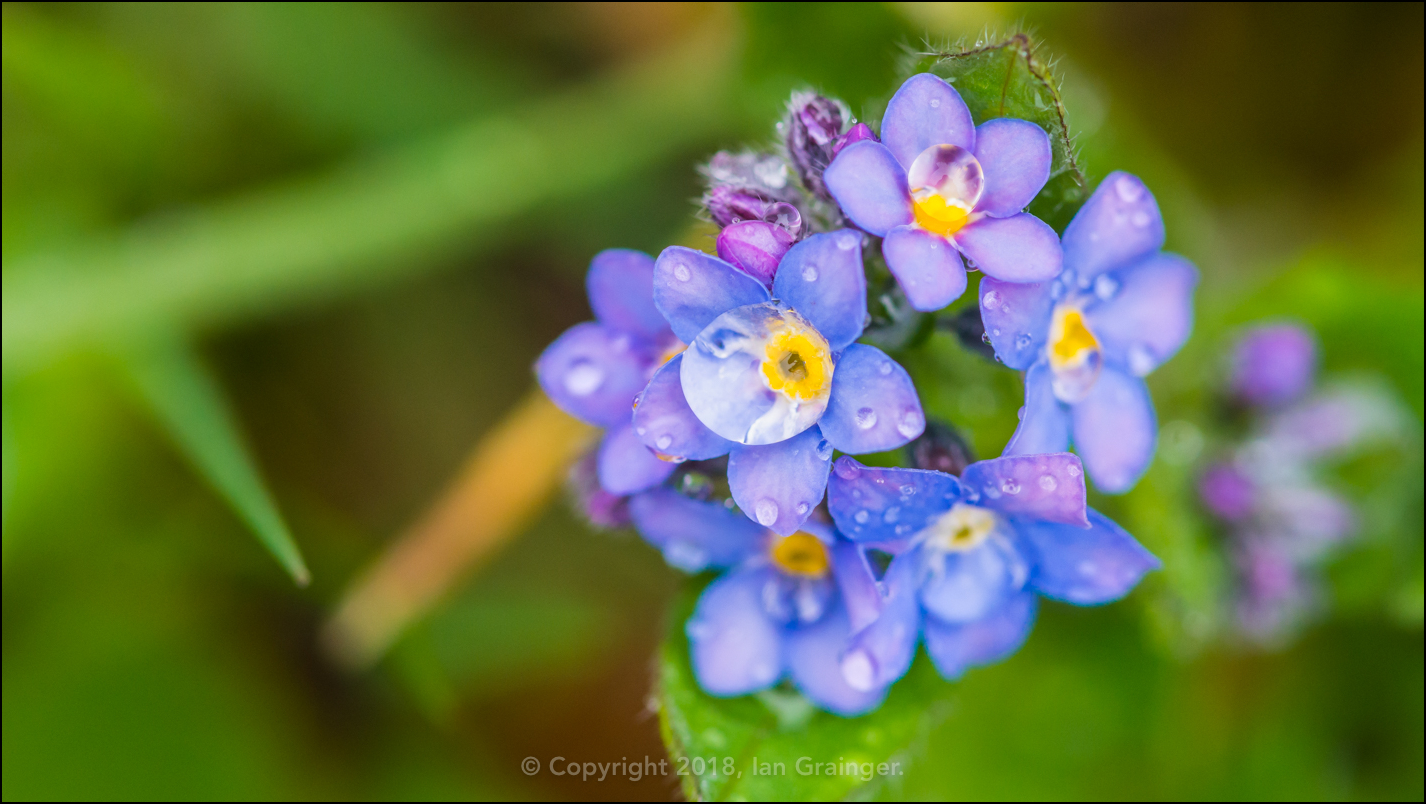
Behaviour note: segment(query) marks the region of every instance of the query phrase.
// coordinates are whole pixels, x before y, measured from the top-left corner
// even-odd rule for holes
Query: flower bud
[[[1309,390],[1313,382],[1317,364],[1316,343],[1311,333],[1304,328],[1293,324],[1273,324],[1254,328],[1244,335],[1235,346],[1231,357],[1232,367],[1231,386],[1234,396],[1254,406],[1277,407],[1294,401]]]
[[[794,234],[779,224],[758,220],[735,223],[723,229],[716,241],[717,255],[760,281],[767,287],[771,286],[778,264],[797,239]]]
[[[789,156],[804,185],[817,196],[831,200],[821,176],[834,155],[834,148],[840,137],[846,116],[841,103],[821,96],[808,93],[799,93],[794,95],[790,103],[786,145]]]
[[[939,420],[928,420],[923,434],[906,447],[913,467],[918,469],[938,471],[959,476],[966,467],[975,461],[973,450],[953,426]]]
[[[858,123],[838,138],[834,145],[832,153],[834,158],[844,148],[856,142],[864,140],[876,140],[875,135],[866,123]]]

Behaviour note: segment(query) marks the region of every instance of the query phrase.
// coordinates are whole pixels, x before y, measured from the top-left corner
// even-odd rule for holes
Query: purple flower
[[[542,389],[559,408],[582,420],[608,429],[597,453],[597,474],[601,488],[618,498],[658,484],[671,474],[676,464],[660,459],[639,440],[630,426],[634,397],[645,387],[655,369],[682,346],[653,303],[654,260],[642,252],[613,248],[595,255],[586,278],[587,293],[597,321],[574,325],[551,344],[536,361],[535,370]],[[614,504],[600,497],[597,502],[600,506]]]
[[[1211,466],[1204,472],[1199,481],[1199,496],[1210,512],[1219,518],[1228,521],[1242,520],[1252,512],[1256,499],[1253,481],[1230,463],[1218,463]]]
[[[640,534],[663,551],[670,563],[691,572],[711,568],[729,570],[704,590],[686,627],[694,672],[702,689],[718,697],[743,695],[769,688],[786,677],[816,705],[845,717],[874,710],[885,696],[886,686],[857,689],[848,684],[840,671],[840,658],[853,629],[865,627],[875,608],[875,582],[860,551],[822,522],[808,521],[803,529],[783,537],[716,503],[693,500],[666,488],[638,494],[631,502],[631,513]]]
[[[1154,409],[1143,378],[1184,344],[1192,328],[1192,295],[1199,275],[1193,265],[1181,257],[1161,252],[1165,231],[1155,200],[1138,178],[1120,171],[1107,176],[1064,231],[1064,271],[1051,282],[1019,284],[988,277],[981,282],[980,312],[998,359],[1011,368],[1025,371],[1026,400],[1021,422],[1004,454],[1015,455],[1062,452],[1073,443],[1095,485],[1104,492],[1121,493],[1131,488],[1147,468],[1154,453],[1157,435]]]
[[[836,101],[811,93],[795,93],[789,103],[786,144],[790,160],[806,188],[819,197],[830,200],[822,178],[824,171],[831,161],[842,134],[842,128],[848,116],[843,106]]]
[[[888,550],[895,555],[884,576],[880,616],[854,634],[842,661],[843,674],[854,689],[877,689],[896,680],[909,668],[919,637],[924,636],[929,654],[943,677],[955,680],[969,668],[1003,660],[1022,645],[1033,624],[1039,595],[1078,605],[1096,605],[1120,599],[1160,562],[1119,526],[1087,506],[1080,460],[1070,453],[1001,457],[970,464],[960,478],[930,470],[869,468],[846,456],[839,459],[828,490],[828,508],[840,531],[855,542]]]
[[[881,141],[863,140],[844,146],[823,175],[827,188],[849,218],[867,232],[884,238],[882,253],[913,307],[924,312],[940,309],[959,297],[967,286],[965,259],[989,276],[1009,282],[1033,282],[1051,279],[1061,270],[1060,242],[1051,227],[1021,210],[1032,201],[1049,177],[1052,157],[1048,134],[1036,124],[1014,118],[997,118],[975,127],[968,109],[954,88],[938,77],[924,72],[908,79],[890,101],[882,124]]]
[[[1276,407],[1293,402],[1309,390],[1313,382],[1317,365],[1317,348],[1314,336],[1303,327],[1291,324],[1270,324],[1255,327],[1244,334],[1235,345],[1232,351],[1230,389],[1235,396],[1253,406]]]
[[[761,282],[719,258],[687,248],[671,246],[660,255],[655,266],[654,299],[676,336],[690,344],[688,350],[660,369],[641,396],[634,413],[635,432],[652,450],[679,458],[706,459],[729,454],[728,478],[733,498],[749,517],[783,535],[795,533],[823,497],[834,449],[856,454],[899,448],[922,432],[925,418],[914,386],[904,369],[875,347],[856,343],[867,316],[860,232],[843,230],[811,236],[791,248],[776,269],[771,295]]]

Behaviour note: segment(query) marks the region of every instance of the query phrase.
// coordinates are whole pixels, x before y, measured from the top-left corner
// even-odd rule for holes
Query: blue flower
[[[921,635],[938,670],[947,679],[957,679],[970,667],[1001,661],[1019,648],[1033,625],[1039,595],[1078,605],[1096,605],[1119,599],[1161,563],[1119,526],[1087,506],[1080,460],[1070,453],[996,458],[970,464],[959,478],[938,471],[865,467],[850,457],[839,458],[829,487],[828,506],[837,528],[851,540],[895,554],[882,580],[884,593],[878,618],[853,636],[842,661],[843,674],[855,689],[876,689],[894,681],[908,670]]]
[[[630,513],[641,535],[662,550],[670,563],[692,573],[709,568],[729,570],[704,589],[686,627],[694,673],[701,687],[712,696],[727,697],[744,695],[771,687],[785,677],[819,707],[846,717],[874,710],[884,698],[887,685],[853,688],[840,671],[840,658],[854,629],[864,628],[876,614],[876,583],[860,550],[824,523],[811,521],[795,533],[782,537],[715,502],[695,500],[664,487],[636,495],[630,502]]]
[[[1032,201],[1049,178],[1052,158],[1050,142],[1045,130],[1026,120],[999,117],[975,127],[968,109],[954,88],[935,75],[923,72],[908,79],[890,101],[881,127],[881,142],[866,140],[843,147],[823,175],[826,186],[847,216],[863,230],[883,238],[882,254],[915,310],[938,310],[962,295],[967,285],[965,259],[986,274],[1004,281],[1031,282],[1052,279],[1061,269],[1059,238],[1047,224],[1021,210]]]
[[[654,370],[682,346],[653,303],[654,259],[634,250],[609,249],[594,256],[586,278],[587,293],[597,321],[578,324],[566,331],[541,354],[534,368],[543,391],[560,409],[588,423],[608,428],[597,454],[597,473],[600,485],[611,494],[624,496],[661,483],[671,474],[676,465],[659,459],[635,436],[630,422],[634,398],[647,384]]]
[[[1022,420],[1004,454],[1017,455],[1063,452],[1073,443],[1097,489],[1119,494],[1131,488],[1147,468],[1154,453],[1157,435],[1154,409],[1143,377],[1174,354],[1188,338],[1192,327],[1192,297],[1198,278],[1197,269],[1182,257],[1161,252],[1165,230],[1155,199],[1138,178],[1120,171],[1107,176],[1064,231],[1064,271],[1051,282],[1018,284],[987,277],[980,285],[982,321],[999,360],[1016,370],[1025,370],[1026,399]]]
[[[670,247],[660,255],[654,269],[654,303],[689,349],[660,368],[638,400],[633,416],[634,432],[650,448],[672,460],[707,459],[729,454],[728,478],[733,498],[750,518],[786,537],[797,531],[823,497],[834,449],[858,455],[902,446],[922,433],[925,421],[918,396],[907,372],[877,348],[858,343],[867,315],[860,232],[843,230],[810,236],[789,249],[777,268],[770,295],[764,284],[719,258],[688,248]]]

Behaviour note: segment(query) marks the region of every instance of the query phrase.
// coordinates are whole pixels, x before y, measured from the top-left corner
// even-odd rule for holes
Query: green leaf
[[[995,44],[943,50],[917,54],[911,64],[911,73],[930,72],[944,78],[955,87],[969,108],[977,124],[1000,116],[1028,120],[1044,128],[1050,138],[1053,158],[1050,179],[1027,210],[1061,232],[1087,197],[1086,180],[1076,163],[1073,144],[1059,90],[1059,81],[1037,54],[1037,45],[1023,32]]]
[[[172,330],[159,329],[141,341],[136,342],[120,356],[122,366],[159,423],[186,458],[243,519],[265,547],[300,585],[305,586],[311,577],[300,552],[275,505],[242,438],[234,416],[225,401],[221,387],[182,335]]]
[[[723,700],[707,695],[698,686],[691,667],[684,626],[708,578],[689,582],[675,607],[669,632],[660,650],[656,695],[662,732],[673,762],[669,772],[678,775],[689,800],[829,800],[870,797],[886,786],[896,790],[909,767],[917,760],[931,731],[949,715],[955,686],[941,679],[923,654],[905,678],[894,685],[883,705],[871,714],[847,719],[820,710],[788,686],[755,695]],[[841,773],[826,773],[828,763],[833,763]]]

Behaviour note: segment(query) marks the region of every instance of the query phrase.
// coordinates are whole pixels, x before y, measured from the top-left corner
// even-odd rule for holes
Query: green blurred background
[[[1058,62],[1069,119],[1091,179],[1120,168],[1143,175],[1164,208],[1171,246],[1200,265],[1199,330],[1189,348],[1152,378],[1162,422],[1189,422],[1212,438],[1211,387],[1231,328],[1262,316],[1291,315],[1315,325],[1323,340],[1326,372],[1368,374],[1389,384],[1414,415],[1415,459],[1360,547],[1334,568],[1335,612],[1289,647],[1261,652],[1216,637],[1214,540],[1186,497],[1195,456],[1169,450],[1135,494],[1103,504],[1166,559],[1168,569],[1123,605],[1086,611],[1048,605],[1027,647],[1008,663],[970,674],[895,795],[917,798],[1422,798],[1421,483],[1423,227],[1422,5],[1192,5],[924,4],[588,5],[4,5],[3,30],[4,475],[3,798],[672,798],[676,779],[588,782],[519,772],[524,756],[602,761],[665,755],[647,702],[654,654],[679,577],[630,533],[592,533],[561,501],[418,624],[369,672],[340,671],[319,648],[317,632],[348,584],[439,492],[483,433],[532,387],[531,362],[562,329],[589,316],[581,278],[596,250],[692,242],[698,163],[717,149],[766,141],[790,89],[811,85],[872,116],[894,87],[903,46],[1028,26]],[[123,355],[171,327],[192,334],[313,574],[299,589],[157,427]],[[1013,428],[1018,383],[938,336],[918,359],[944,386],[922,388],[929,408],[970,429],[987,453]]]

